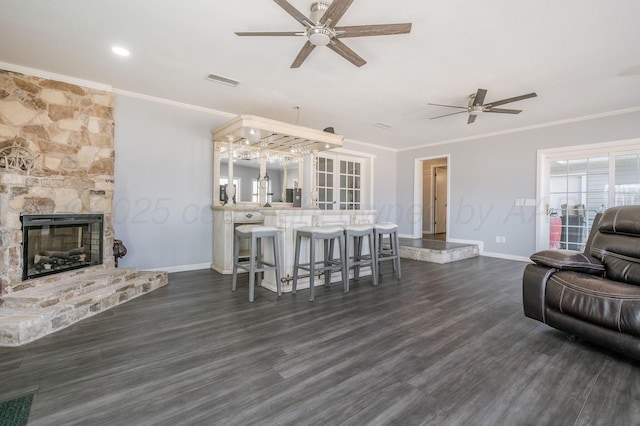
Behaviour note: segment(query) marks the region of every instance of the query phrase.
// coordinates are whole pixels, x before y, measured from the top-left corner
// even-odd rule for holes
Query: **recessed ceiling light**
[[[125,48],[117,46],[113,46],[115,47],[112,47],[112,52],[117,55],[122,56],[129,56],[130,54],[129,50],[128,50]]]

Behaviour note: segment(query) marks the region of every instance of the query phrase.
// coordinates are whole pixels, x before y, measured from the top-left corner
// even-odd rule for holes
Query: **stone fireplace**
[[[113,257],[114,124],[113,114],[114,95],[109,92],[8,71],[0,71],[0,346],[23,344],[168,283],[166,274],[115,268]]]

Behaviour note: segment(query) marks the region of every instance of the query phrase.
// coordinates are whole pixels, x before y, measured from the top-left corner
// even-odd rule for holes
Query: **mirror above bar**
[[[213,206],[232,206],[238,203],[268,206],[275,202],[285,206],[292,197],[286,194],[296,188],[315,188],[315,174],[312,169],[318,152],[340,147],[345,136],[250,115],[241,115],[211,131],[214,143],[213,198]],[[305,175],[311,180],[305,187],[303,182]],[[307,194],[302,198],[315,200]],[[231,187],[230,182],[236,184]]]

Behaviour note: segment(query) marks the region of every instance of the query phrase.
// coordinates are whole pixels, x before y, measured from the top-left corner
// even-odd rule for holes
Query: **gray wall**
[[[185,270],[209,267],[212,257],[212,216],[210,207],[212,200],[212,146],[210,131],[231,118],[202,110],[186,108],[118,94],[116,99],[115,118],[115,144],[116,154],[114,208],[114,226],[116,238],[122,239],[129,252],[120,262],[120,266],[147,269]],[[374,208],[378,211],[380,220],[395,220],[397,204],[396,199],[396,152],[346,141],[345,148],[374,155],[373,168],[374,190]],[[273,184],[281,185],[281,176],[275,172]]]
[[[640,112],[626,114],[564,124],[473,140],[398,152],[397,172],[398,214],[396,218],[401,234],[409,235],[413,233],[413,209],[419,207],[414,204],[413,196],[415,159],[450,154],[450,233],[449,238],[465,240],[484,241],[484,251],[498,254],[527,257],[535,250],[535,207],[514,207],[515,198],[536,198],[537,149],[549,148],[615,141],[640,137]],[[498,244],[494,240],[497,235],[506,236],[506,243]]]
[[[212,259],[212,212],[210,207],[212,200],[212,144],[209,131],[229,119],[203,111],[184,108],[117,94],[115,112],[115,169],[114,220],[115,238],[122,239],[129,252],[120,262],[120,266],[144,269],[182,267],[190,265],[209,265]]]
[[[356,151],[374,156],[373,161],[373,204],[372,209],[377,210],[377,221],[396,221],[398,206],[396,197],[398,188],[397,183],[397,152],[386,149],[377,148],[370,145],[347,140],[344,141],[343,148],[353,151]]]
[[[176,270],[208,266],[212,258],[212,229],[210,204],[212,200],[212,145],[210,131],[230,118],[213,113],[118,95],[115,110],[115,140],[116,154],[114,227],[117,238],[122,239],[130,251],[120,264],[143,269],[164,268]],[[536,198],[536,162],[538,149],[640,138],[640,112],[625,114],[455,143],[398,152],[348,140],[343,144],[345,149],[373,155],[373,207],[378,213],[378,220],[390,220],[399,223],[401,234],[412,235],[414,218],[421,208],[413,202],[415,158],[450,155],[450,239],[483,241],[485,252],[523,257],[528,256],[535,250],[535,209],[531,207],[514,207],[514,198]],[[495,235],[506,236],[506,244],[495,244]]]

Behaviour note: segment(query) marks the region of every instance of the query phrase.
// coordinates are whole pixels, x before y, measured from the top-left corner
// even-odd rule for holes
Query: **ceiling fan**
[[[485,105],[484,101],[488,90],[483,89],[478,89],[476,93],[469,96],[469,101],[467,106],[458,106],[429,103],[429,105],[441,106],[445,107],[463,109],[463,111],[432,117],[429,119],[434,119],[462,113],[469,113],[467,124],[472,124],[479,113],[496,113],[519,114],[523,110],[499,108],[494,107],[538,96],[535,92],[501,100],[487,103]]]
[[[286,0],[273,0],[284,10],[306,28],[303,32],[235,32],[239,36],[306,36],[307,40],[292,64],[290,68],[298,68],[315,48],[317,46],[326,46],[358,67],[365,65],[366,61],[343,43],[340,38],[399,34],[410,33],[412,23],[370,25],[348,26],[335,26],[350,6],[354,0],[321,0],[312,2],[310,18],[300,12]]]

